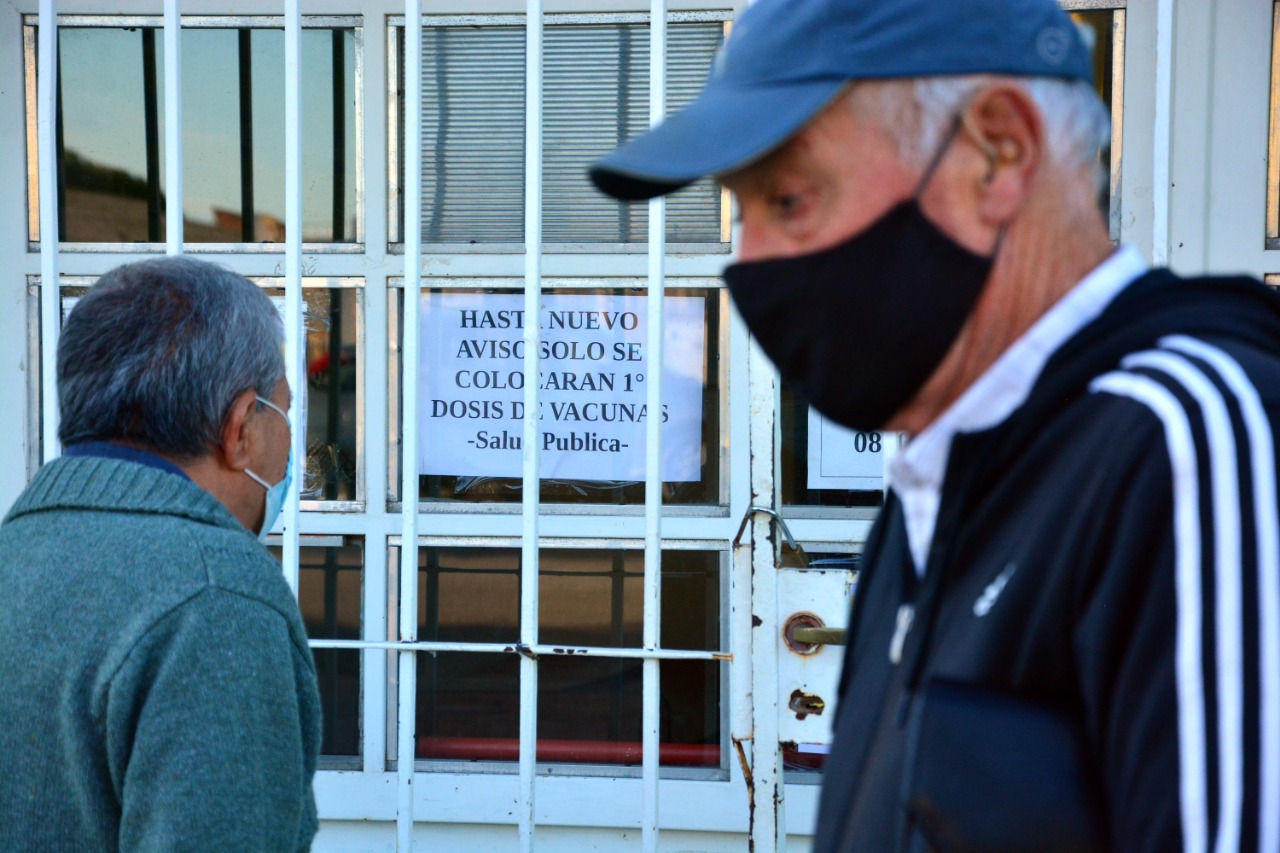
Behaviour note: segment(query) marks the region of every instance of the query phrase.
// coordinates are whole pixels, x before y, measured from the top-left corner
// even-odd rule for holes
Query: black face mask
[[[730,265],[723,274],[735,303],[753,335],[790,386],[829,419],[855,430],[880,429],[916,394],[943,359],[977,302],[995,259],[975,255],[941,232],[923,213],[917,200],[958,128],[958,121],[942,142],[912,198],[897,205],[870,226],[833,248],[797,257]]]

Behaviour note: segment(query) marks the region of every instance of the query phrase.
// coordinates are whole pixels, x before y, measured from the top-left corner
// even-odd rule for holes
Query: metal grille
[[[566,525],[568,519],[545,516],[539,502],[537,450],[526,455],[523,479],[523,503],[515,532],[503,540],[495,535],[490,521],[473,513],[470,524],[417,508],[411,499],[394,508],[372,498],[387,493],[384,473],[375,473],[368,487],[369,499],[339,506],[330,501],[323,512],[302,511],[320,507],[300,504],[296,486],[287,501],[279,544],[285,578],[297,593],[301,570],[309,572],[313,612],[325,614],[310,645],[329,662],[328,681],[357,677],[364,687],[359,699],[360,728],[342,728],[344,763],[337,766],[349,772],[317,776],[317,791],[330,802],[322,817],[328,819],[375,813],[378,820],[396,820],[399,850],[412,850],[416,826],[442,818],[434,792],[426,793],[443,775],[416,763],[415,711],[418,656],[453,651],[467,657],[495,654],[519,666],[520,726],[518,745],[518,777],[499,774],[456,774],[446,777],[450,785],[479,785],[487,793],[474,812],[486,822],[501,821],[496,812],[518,825],[521,850],[532,850],[538,837],[537,822],[573,824],[563,816],[580,798],[564,796],[538,767],[538,667],[555,667],[538,659],[570,652],[579,657],[629,662],[641,670],[642,687],[639,779],[618,779],[634,795],[615,796],[617,810],[604,821],[610,827],[642,830],[645,850],[657,850],[661,813],[659,800],[660,720],[660,663],[668,661],[702,665],[712,679],[719,679],[725,705],[737,708],[732,735],[739,742],[750,737],[744,719],[746,682],[740,679],[731,687],[727,665],[733,654],[714,645],[695,649],[662,647],[660,570],[663,547],[726,554],[735,519],[729,518],[746,503],[742,493],[727,502],[728,507],[708,507],[705,518],[672,518],[663,529],[660,420],[650,419],[646,441],[646,503],[643,517],[622,513],[606,520],[608,532],[592,531],[598,538],[586,538]],[[597,153],[613,145],[622,135],[592,137],[592,150],[565,153],[552,133],[560,120],[562,134],[578,133],[572,99],[556,96],[555,86],[570,87],[569,57],[599,36],[603,57],[613,56],[614,71],[587,87],[600,95],[624,75],[628,82],[627,108],[632,114],[624,132],[633,134],[665,113],[667,103],[677,104],[697,90],[724,29],[723,14],[702,15],[700,20],[673,23],[667,40],[667,14],[661,1],[650,10],[651,23],[633,15],[548,27],[544,46],[541,5],[533,0],[526,11],[533,26],[512,28],[520,35],[520,61],[517,67],[521,118],[507,142],[515,148],[519,196],[506,196],[518,223],[517,239],[524,240],[524,290],[526,311],[536,314],[545,285],[543,243],[558,240],[647,243],[648,261],[622,257],[609,270],[634,282],[642,265],[646,272],[649,316],[654,318],[646,345],[653,354],[651,364],[661,365],[663,301],[667,286],[680,287],[678,280],[668,284],[667,238],[720,243],[723,215],[720,192],[708,184],[669,204],[659,201],[631,212],[631,230],[624,235],[616,221],[597,233],[598,208],[583,213],[579,222],[557,210],[588,203],[604,205],[575,170]],[[299,56],[301,37],[300,0],[286,0],[283,18],[262,17],[179,19],[179,0],[165,0],[163,29],[165,70],[163,113],[166,204],[182,210],[181,79],[180,26],[283,26],[285,73],[284,104],[285,240],[273,247],[226,244],[197,246],[184,238],[182,217],[167,218],[164,231],[166,252],[199,251],[247,276],[276,278],[285,305],[288,380],[300,399],[308,381],[305,348],[307,332],[302,275],[359,276],[370,294],[368,327],[375,336],[388,335],[386,301],[390,281],[403,275],[406,313],[412,312],[425,285],[436,288],[459,274],[430,269],[432,259],[422,249],[430,240],[425,219],[405,222],[404,256],[387,249],[384,226],[373,218],[368,221],[370,245],[354,245],[335,252],[301,243],[302,121],[307,102],[302,93]],[[41,226],[39,230],[40,276],[31,278],[37,300],[41,370],[38,382],[43,417],[39,419],[42,455],[48,459],[58,454],[56,396],[51,393],[60,316],[59,284],[70,279],[59,270],[62,263],[86,285],[93,274],[156,250],[146,245],[61,245],[57,228],[56,57],[56,20],[53,0],[40,4],[38,64],[34,152],[38,154]],[[537,630],[539,558],[543,548],[643,550],[643,622],[640,640],[623,647],[568,647],[546,643]],[[424,642],[417,635],[417,578],[421,552],[436,545],[473,544],[479,538],[488,546],[520,546],[520,637],[516,644]],[[719,744],[699,751],[701,762],[716,760],[715,774],[663,778],[664,804],[673,813],[707,814],[707,830],[744,832],[746,792],[741,765],[726,760]],[[410,95],[404,106],[403,193],[406,210],[424,210],[428,184],[421,172],[431,134],[424,134],[424,38],[441,28],[409,27],[405,28],[404,79]],[[404,406],[398,435],[411,437],[403,443],[402,496],[417,492],[417,408],[412,399],[417,390],[417,323],[407,322],[403,330]],[[338,631],[332,621],[331,601],[337,586],[357,584],[352,576],[341,580],[339,570],[362,576],[363,597],[359,607],[359,639]],[[721,634],[741,653],[749,632],[741,630],[750,613],[743,595],[749,595],[749,586],[732,587],[731,579],[723,593],[726,616],[738,626]],[[369,472],[386,472],[386,414],[372,401],[367,404],[371,424],[360,435],[369,436]],[[370,210],[385,210],[384,178],[371,163],[382,160],[381,147],[358,153],[361,175],[369,173]],[[686,280],[705,279],[717,271],[724,258],[713,255],[703,259],[683,257],[673,262]],[[387,384],[386,365],[370,357],[367,378],[357,380],[378,395]],[[336,564],[334,549],[358,541],[363,569]],[[379,136],[387,125],[378,117],[364,122],[360,137],[392,148],[396,144]],[[745,365],[746,331],[734,320],[729,349]],[[647,406],[659,411],[662,398],[660,369],[647,386]],[[334,791],[375,791],[348,811]],[[739,481],[745,483],[746,443],[732,450]],[[637,751],[633,742],[604,743],[630,763]],[[156,18],[119,18],[107,25],[157,27]],[[537,412],[538,381],[525,382],[527,411]],[[305,429],[294,429],[294,459],[305,458]],[[745,383],[733,391],[740,419],[746,410]],[[421,20],[420,2],[409,1],[405,19]],[[623,40],[631,40],[631,54],[626,64],[617,64]],[[526,329],[530,352],[538,352],[536,324]],[[79,26],[104,25],[88,16],[80,16],[73,22]],[[536,435],[537,421],[529,417],[523,425],[527,435]],[[526,376],[537,377],[537,359],[525,362]],[[382,43],[376,38],[365,43],[376,58]],[[356,624],[348,601],[344,632]],[[386,601],[397,604],[400,618],[385,613]],[[730,712],[712,709],[728,727]],[[473,538],[458,531],[483,529],[485,534]],[[397,565],[387,566],[389,548],[395,551]],[[395,757],[394,770],[387,766],[388,745]],[[498,266],[498,275],[512,275],[512,266]],[[385,803],[395,781],[395,805]],[[295,419],[305,411],[305,401],[299,399]],[[389,700],[384,688],[393,683],[396,694]],[[504,798],[501,806],[493,807],[492,796]],[[668,56],[668,62],[651,62],[654,56]],[[381,342],[376,336],[369,349],[374,352]],[[187,1],[204,13],[210,7]],[[586,775],[574,785],[591,785]],[[725,455],[729,455],[727,440],[721,435]],[[384,54],[388,66],[397,60]],[[538,440],[530,440],[528,446],[537,449]]]

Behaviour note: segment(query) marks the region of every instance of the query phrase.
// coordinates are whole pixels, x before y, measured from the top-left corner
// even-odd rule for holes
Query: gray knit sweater
[[[297,607],[275,561],[216,499],[183,477],[127,461],[78,456],[56,460],[43,467],[0,526],[0,850],[76,851],[123,850],[278,851],[308,849],[317,827],[312,784],[320,738],[320,711],[313,663]]]

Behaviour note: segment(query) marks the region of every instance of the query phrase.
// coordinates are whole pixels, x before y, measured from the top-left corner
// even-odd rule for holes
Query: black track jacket
[[[867,544],[844,663],[834,745],[826,765],[815,851],[894,851],[901,825],[900,795],[907,714],[918,687],[937,675],[1052,701],[1078,715],[1086,731],[1114,851],[1280,851],[1280,561],[1274,435],[1280,416],[1280,300],[1260,283],[1246,278],[1184,279],[1159,269],[1141,276],[1051,357],[1025,403],[994,429],[955,436],[949,456],[935,534],[922,581],[912,567],[901,509],[891,494]],[[897,665],[888,656],[900,606],[913,603],[916,614]]]

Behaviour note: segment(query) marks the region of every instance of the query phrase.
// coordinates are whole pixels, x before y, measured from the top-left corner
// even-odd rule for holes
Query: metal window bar
[[[294,396],[291,438],[292,464],[306,466],[306,382],[303,369],[305,359],[301,277],[301,242],[302,220],[301,195],[301,74],[300,61],[301,21],[299,0],[284,0],[285,120],[285,317],[286,375]],[[283,569],[285,577],[296,598],[298,589],[300,494],[304,477],[296,477],[287,495],[284,508]]]
[[[66,203],[66,182],[65,177],[66,167],[64,107],[61,68],[61,54],[60,50],[61,36],[59,31],[55,36],[54,60],[59,70],[55,80],[55,142],[57,155],[56,162],[56,180],[58,211],[58,228],[60,236],[67,234]]]
[[[308,644],[313,648],[357,649],[362,650],[370,649],[432,653],[459,652],[490,654],[520,654],[527,659],[529,654],[536,656],[595,657],[629,660],[731,661],[731,653],[716,651],[665,649],[642,649],[540,644],[526,647],[522,644],[430,641],[384,641],[311,639]]]
[[[417,494],[419,465],[418,430],[419,307],[421,296],[421,225],[417,217],[406,217],[404,228],[404,291],[402,376],[403,424],[401,431],[402,459],[402,494],[406,496]],[[416,651],[410,646],[398,652],[397,781],[397,850],[413,850],[416,695]],[[405,53],[406,74],[404,187],[406,201],[416,209],[421,197],[421,91],[422,17],[420,0],[406,0]],[[418,515],[416,502],[406,499],[402,506],[399,633],[401,644],[415,643],[417,636]]]
[[[182,254],[184,209],[182,149],[181,74],[180,50],[181,28],[179,0],[165,0],[164,9],[165,121],[166,217],[166,252],[171,255]]]
[[[42,0],[39,11],[38,54],[37,136],[40,207],[41,293],[41,335],[42,341],[41,368],[43,377],[56,377],[56,353],[61,324],[58,271],[59,267],[58,244],[59,239],[56,168],[56,136],[55,95],[58,72],[57,63],[57,28],[54,0]],[[50,461],[58,455],[58,418],[57,395],[46,388],[42,392],[43,414],[43,461]]]
[[[243,27],[237,33],[238,65],[239,129],[241,201],[241,239],[248,244],[255,239],[255,211],[253,157],[252,85],[252,60],[251,47],[252,31]]]
[[[144,114],[144,126],[146,153],[146,161],[148,240],[157,243],[161,241],[162,229],[161,224],[163,200],[160,178],[160,158],[158,102],[154,28],[140,28],[143,54]]]
[[[661,559],[662,459],[661,450],[663,351],[664,267],[666,234],[665,199],[659,196],[649,201],[646,373],[647,388],[645,513],[646,527],[644,563],[643,642],[645,652],[655,652],[661,646]],[[660,685],[658,657],[647,657],[643,664],[642,689],[642,773],[643,803],[642,846],[645,851],[656,851],[658,843],[659,809],[658,765],[659,761]],[[667,24],[664,0],[653,0],[650,11],[649,118],[651,127],[661,122],[665,114]]]
[[[326,394],[326,435],[336,448],[340,445],[341,405],[341,371],[344,342],[343,333],[343,302],[341,294],[329,291],[330,308],[328,338],[329,365],[326,374],[328,388]],[[332,469],[327,473],[318,487],[321,499],[334,500],[338,497],[341,475],[341,466],[335,457]]]
[[[522,496],[522,538],[520,624],[521,644],[530,650],[538,645],[538,618],[540,469],[539,414],[541,265],[542,211],[542,110],[543,12],[541,0],[527,0],[526,19],[525,282],[525,327],[524,402]],[[518,819],[521,853],[534,851],[534,810],[536,771],[537,707],[537,675],[536,652],[520,656],[519,790]],[[416,203],[411,210],[420,210],[420,199],[407,196]],[[416,76],[420,76],[418,66],[412,66]]]
[[[345,207],[346,153],[345,145],[346,129],[344,104],[346,99],[344,70],[345,58],[343,33],[335,29],[331,34],[332,100],[333,167],[332,172],[333,191],[332,202],[332,241],[336,243],[346,240],[345,223],[346,212]]]

